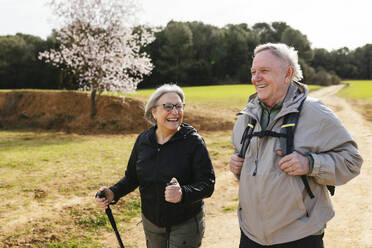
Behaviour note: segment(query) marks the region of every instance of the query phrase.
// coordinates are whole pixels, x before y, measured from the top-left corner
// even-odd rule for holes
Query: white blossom
[[[143,75],[148,75],[153,68],[150,58],[145,52],[139,50],[154,40],[153,31],[147,27],[139,26],[135,29],[140,33],[133,33],[133,26],[136,22],[136,14],[139,10],[138,5],[134,0],[50,0],[49,4],[52,8],[55,15],[63,26],[57,34],[57,38],[61,43],[59,50],[52,49],[48,51],[41,52],[38,57],[48,63],[58,66],[64,65],[76,73],[79,81],[80,90],[95,90],[99,92],[108,91],[122,91],[127,92],[136,90],[138,83],[143,80]]]

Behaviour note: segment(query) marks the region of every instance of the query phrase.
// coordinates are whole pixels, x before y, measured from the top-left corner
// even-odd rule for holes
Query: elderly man
[[[254,52],[254,58],[251,69],[252,82],[257,92],[251,96],[245,109],[240,112],[233,131],[232,140],[235,150],[230,161],[230,170],[240,179],[238,216],[241,230],[240,248],[261,247],[283,247],[314,248],[323,247],[323,237],[326,224],[334,215],[327,187],[344,184],[360,173],[362,159],[357,149],[357,145],[340,121],[331,110],[317,100],[307,97],[308,93],[306,86],[297,82],[303,78],[296,51],[287,45],[268,43],[257,47]],[[288,143],[281,140],[293,141],[293,149],[284,153],[283,148],[288,149]],[[287,123],[285,119],[288,115],[297,116],[292,123]],[[288,127],[292,128],[293,137],[282,131]]]

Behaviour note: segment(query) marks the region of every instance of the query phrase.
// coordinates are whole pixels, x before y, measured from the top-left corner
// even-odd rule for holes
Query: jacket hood
[[[179,131],[182,135],[186,136],[190,135],[198,133],[197,132],[197,130],[192,126],[186,123],[181,123],[181,127]]]

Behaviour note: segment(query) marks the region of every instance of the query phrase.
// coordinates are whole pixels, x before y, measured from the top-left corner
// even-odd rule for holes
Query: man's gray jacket
[[[303,155],[311,155],[314,160],[314,168],[308,177],[309,185],[316,198],[311,199],[305,189],[300,176],[291,176],[282,171],[278,166],[280,158],[275,152],[280,149],[280,143],[278,138],[268,136],[261,138],[253,137],[246,153],[240,178],[238,216],[241,229],[248,238],[262,245],[270,245],[288,242],[300,239],[313,234],[324,228],[325,224],[334,216],[334,212],[326,185],[342,185],[359,174],[363,160],[357,149],[357,145],[354,141],[341,122],[330,109],[317,100],[307,97],[308,91],[305,85],[292,82],[283,103],[283,107],[266,129],[279,132],[285,115],[295,111],[306,96],[294,136],[294,149]],[[245,109],[241,111],[235,124],[232,137],[232,142],[237,154],[241,147],[240,141],[250,118],[256,119],[255,132],[261,131],[260,123],[261,109],[256,93],[250,99]],[[258,174],[252,175],[256,168]]]

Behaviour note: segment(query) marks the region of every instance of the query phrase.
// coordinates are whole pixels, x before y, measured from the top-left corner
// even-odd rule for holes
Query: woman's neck
[[[157,127],[155,134],[156,132],[157,143],[163,145],[161,144],[165,144],[177,131],[177,130],[175,131],[171,130],[173,131],[168,131],[162,130],[158,128]]]

